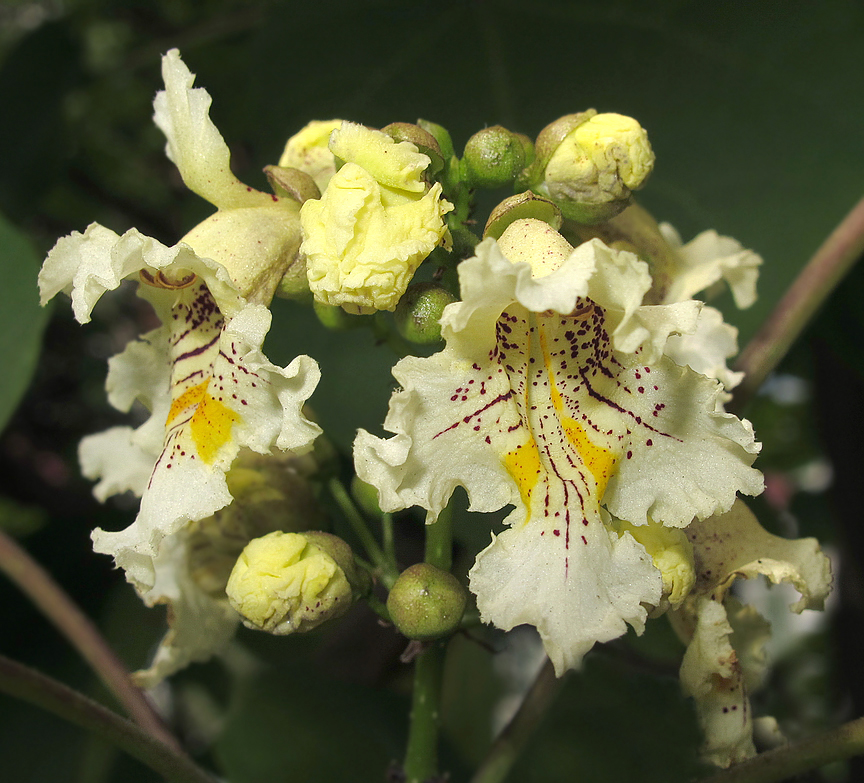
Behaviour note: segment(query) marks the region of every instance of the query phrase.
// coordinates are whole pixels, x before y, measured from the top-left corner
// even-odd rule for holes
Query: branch
[[[129,721],[67,686],[16,662],[0,656],[0,691],[40,707],[113,743],[155,771],[171,783],[215,783],[214,779],[185,755],[144,731]]]
[[[829,763],[864,753],[864,718],[858,718],[835,729],[797,743],[762,753],[755,757],[705,779],[700,783],[775,783],[817,768]]]
[[[178,742],[167,729],[140,689],[134,685],[124,665],[106,642],[98,629],[44,569],[36,562],[12,539],[0,529],[0,568],[33,602],[79,652],[136,723],[150,735],[178,753],[182,752]]]
[[[550,707],[564,680],[556,678],[551,661],[547,658],[513,718],[495,740],[486,757],[469,783],[503,783],[527,742]]]
[[[767,377],[777,366],[819,308],[864,252],[864,199],[862,199],[828,237],[799,275],[767,320],[741,354],[735,366],[736,370],[745,372],[744,381],[733,391],[734,399],[728,408],[733,412],[739,413]]]

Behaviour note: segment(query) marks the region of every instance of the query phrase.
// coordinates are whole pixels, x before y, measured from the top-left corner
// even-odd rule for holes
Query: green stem
[[[864,252],[864,199],[861,199],[817,251],[736,362],[735,370],[746,372],[744,380],[734,391],[734,398],[729,409],[739,413],[749,400],[779,363],[821,305]]]
[[[486,757],[471,780],[471,783],[502,783],[507,777],[527,742],[549,709],[564,680],[556,678],[551,661],[547,658],[513,718],[495,740]]]
[[[134,685],[124,665],[109,646],[97,628],[45,570],[35,561],[9,536],[0,531],[0,568],[33,602],[78,651],[139,726],[150,735],[180,753],[179,744],[150,705],[141,690]]]
[[[701,783],[777,783],[833,762],[864,754],[864,716],[847,723],[833,730],[797,743],[765,752],[749,760],[704,779]]]
[[[145,732],[134,724],[70,688],[25,666],[0,656],[0,691],[40,707],[111,742],[152,769],[171,783],[215,783],[214,778],[195,764],[185,755]]]
[[[409,734],[405,763],[406,783],[420,783],[438,779],[438,739],[440,723],[440,701],[446,640],[439,640],[429,644],[415,660],[414,684]],[[441,513],[436,522],[426,527],[425,560],[432,565],[449,572],[452,562],[452,514],[448,506]]]
[[[424,783],[431,780],[437,780],[438,768],[438,738],[440,719],[440,698],[444,659],[445,641],[434,641],[415,660],[414,684],[410,720],[409,738],[406,752],[405,771],[405,783]]]
[[[328,484],[331,494],[339,506],[352,529],[359,539],[366,552],[382,576],[382,581],[389,587],[398,575],[396,570],[395,563],[390,562],[370,530],[364,517],[357,508],[343,484],[337,479],[333,477]]]
[[[425,561],[444,571],[449,571],[452,565],[452,512],[449,506],[443,509],[434,523],[426,526],[425,555]]]

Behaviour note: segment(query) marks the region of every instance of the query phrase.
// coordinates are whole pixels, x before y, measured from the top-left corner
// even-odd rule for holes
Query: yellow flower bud
[[[626,207],[630,201],[631,191],[641,187],[653,169],[654,155],[646,133],[635,119],[614,113],[594,114],[588,112],[576,116],[580,119],[553,150],[542,172],[542,181],[537,187],[537,191],[558,203],[566,217],[582,222],[593,223],[609,219]],[[538,149],[542,141],[538,137]]]
[[[331,151],[346,164],[334,175],[321,199],[307,201],[300,211],[304,239],[301,250],[306,256],[310,289],[319,302],[340,306],[352,313],[370,313],[376,310],[393,310],[420,264],[446,235],[443,216],[453,208],[441,195],[440,182],[429,188],[422,177],[431,160],[409,142],[397,142],[387,134],[350,123],[345,123],[331,136]]]
[[[524,218],[512,222],[501,235],[498,241],[499,248],[506,258],[515,263],[526,262],[532,267],[532,277],[539,278],[554,272],[574,250],[561,234],[544,221],[534,218]]]
[[[342,120],[330,120],[328,121],[312,121],[288,140],[278,164],[281,167],[299,169],[312,177],[321,192],[323,192],[336,169],[334,157],[328,146],[331,133],[342,124]]]
[[[346,569],[353,572],[353,565],[340,550],[351,550],[341,540],[323,533],[305,534],[274,532],[250,542],[239,557],[229,579],[226,590],[230,604],[242,617],[245,625],[277,635],[308,631],[345,613],[353,602],[354,594]],[[337,550],[334,554],[326,550],[334,548],[330,544],[336,544]]]
[[[661,573],[663,589],[661,604],[658,608],[660,613],[670,606],[676,609],[689,594],[695,582],[695,571],[692,546],[683,529],[667,527],[650,521],[648,525],[635,525],[622,521],[616,521],[619,535],[630,533],[637,542],[641,543],[652,558],[654,565]]]

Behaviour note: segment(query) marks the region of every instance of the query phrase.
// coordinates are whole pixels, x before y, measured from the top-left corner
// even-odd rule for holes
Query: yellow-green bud
[[[408,568],[400,575],[390,591],[387,602],[387,609],[396,628],[409,639],[430,640],[451,634],[457,629],[463,615],[467,599],[467,591],[453,575],[427,563],[418,563]]]
[[[312,177],[299,169],[268,165],[263,169],[274,192],[277,196],[290,198],[301,204],[307,200],[320,198],[320,191]]]
[[[510,184],[520,174],[526,163],[526,153],[522,138],[501,126],[492,126],[475,133],[466,144],[462,161],[462,169],[463,177],[470,187],[495,188]]]
[[[661,614],[669,607],[678,608],[690,592],[695,582],[695,570],[692,545],[683,529],[671,528],[649,520],[647,525],[635,525],[622,521],[616,521],[619,536],[629,532],[637,542],[641,543],[652,558],[654,565],[661,573],[663,589],[661,601],[653,615]]]
[[[632,191],[642,187],[653,168],[654,156],[646,133],[635,119],[614,113],[596,114],[592,110],[576,115],[567,115],[549,126],[539,135],[537,145],[538,156],[531,178],[538,192],[554,200],[561,208],[566,217],[584,223],[595,223],[607,220],[622,211],[630,202]]]
[[[492,211],[484,229],[483,236],[498,239],[510,224],[517,220],[531,218],[541,220],[556,230],[560,229],[563,221],[561,212],[555,203],[530,191],[526,191],[508,198],[497,205]]]
[[[406,339],[417,344],[431,344],[441,340],[440,318],[446,306],[456,301],[456,296],[436,283],[429,282],[411,283],[397,306],[394,317],[398,332]]]
[[[226,483],[233,498],[233,502],[210,517],[189,524],[187,546],[189,570],[197,585],[213,596],[223,596],[230,573],[239,555],[250,540],[278,530],[297,532],[320,526],[324,521],[309,477],[319,469],[318,454],[309,453],[300,457],[287,454],[262,455],[243,449],[226,475]]]
[[[345,542],[329,534],[317,532],[304,534],[275,532],[249,542],[239,557],[229,579],[226,590],[230,604],[241,616],[245,625],[277,635],[306,632],[345,613],[353,602],[355,595],[349,576],[358,581],[350,549]]]

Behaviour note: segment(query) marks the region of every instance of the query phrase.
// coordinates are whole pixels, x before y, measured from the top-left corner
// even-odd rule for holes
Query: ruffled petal
[[[683,659],[680,676],[683,690],[694,698],[698,717],[704,736],[701,756],[710,762],[724,768],[756,755],[752,739],[753,719],[748,693],[757,683],[765,664],[764,645],[770,636],[770,625],[751,607],[743,606],[732,600],[726,605],[702,595],[695,606],[697,622],[692,638]],[[733,633],[739,652],[730,645]]]
[[[751,607],[742,605],[727,592],[736,579],[764,575],[774,583],[787,582],[792,583],[802,596],[790,609],[800,613],[804,608],[821,609],[831,587],[831,572],[829,560],[820,550],[815,539],[786,540],[766,532],[743,502],[739,501],[727,513],[693,523],[686,532],[693,546],[696,576],[693,592],[673,616],[673,621],[688,643],[681,670],[682,687],[694,699],[705,738],[703,753],[709,761],[723,767],[739,762],[755,754],[752,739],[752,719],[749,695],[760,683],[766,664],[764,645],[770,635],[770,625]]]
[[[319,380],[318,365],[308,357],[298,357],[284,369],[271,364],[260,350],[270,323],[270,312],[261,305],[249,305],[232,320],[224,320],[206,286],[202,283],[172,294],[177,300],[171,312],[170,326],[148,334],[150,349],[139,348],[134,353],[165,352],[171,371],[171,383],[160,398],[148,400],[146,391],[140,398],[152,405],[153,415],[140,429],[150,428],[157,421],[163,432],[163,444],[152,465],[152,470],[137,519],[128,529],[117,532],[93,531],[95,551],[112,554],[131,580],[144,590],[153,585],[152,559],[157,555],[161,539],[179,532],[188,522],[205,518],[232,501],[224,475],[242,446],[263,454],[275,449],[298,452],[308,449],[320,430],[303,416],[301,408]],[[167,338],[168,346],[154,344]]]
[[[61,291],[71,296],[74,315],[80,324],[89,322],[92,309],[105,292],[116,289],[125,278],[137,278],[141,270],[154,278],[161,273],[181,282],[195,274],[205,280],[221,311],[230,317],[245,304],[222,264],[198,256],[189,246],[182,243],[168,247],[132,228],[121,236],[94,222],[84,233],[76,232],[59,240],[47,256],[39,275],[41,301],[43,305]]]
[[[404,390],[394,393],[385,427],[397,436],[386,441],[361,431],[354,448],[358,475],[378,488],[383,509],[394,510],[416,503],[434,520],[457,484],[466,487],[473,510],[493,510],[512,502],[517,508],[507,521],[512,526],[479,556],[470,581],[484,620],[506,628],[525,622],[538,626],[559,671],[576,664],[595,641],[621,635],[628,623],[641,630],[646,606],[659,604],[662,578],[645,549],[628,534],[617,535],[604,509],[634,524],[659,523],[678,527],[732,505],[736,491],[759,492],[762,476],[749,466],[758,450],[749,425],[715,410],[720,385],[662,356],[665,339],[684,324],[694,323],[698,307],[639,305],[650,283],[644,264],[628,253],[614,253],[597,240],[578,247],[555,268],[541,247],[542,264],[511,263],[491,239],[477,246],[477,256],[459,265],[463,301],[446,307],[441,322],[447,348],[431,358],[404,358],[393,371]],[[623,351],[616,342],[616,334],[631,351]]]
[[[677,250],[680,265],[673,275],[665,298],[666,302],[683,301],[704,290],[720,280],[725,280],[729,286],[736,304],[740,308],[746,308],[752,305],[756,298],[756,285],[759,269],[763,262],[760,256],[753,251],[745,248],[733,238],[719,235],[715,230],[704,231],[688,243],[684,245],[678,232],[668,223],[661,223],[659,229],[668,243]]]
[[[743,502],[739,501],[726,513],[701,521],[695,521],[686,531],[694,547],[697,575],[695,591],[713,596],[720,601],[736,579],[764,575],[773,583],[790,582],[802,596],[790,609],[798,614],[805,609],[822,609],[832,586],[831,564],[814,537],[791,540],[772,535],[762,528],[755,516]]]
[[[211,97],[204,88],[193,88],[195,77],[183,62],[177,49],[172,49],[162,58],[162,72],[165,90],[157,93],[154,102],[154,121],[166,136],[166,155],[177,167],[187,187],[220,209],[254,206],[266,202],[270,197],[246,186],[233,175],[230,166],[230,150],[209,116]]]
[[[661,599],[662,578],[644,547],[627,534],[620,537],[596,515],[571,527],[565,517],[575,502],[567,498],[559,516],[543,516],[542,509],[532,508],[532,517],[526,520],[523,508],[515,511],[507,521],[513,526],[493,539],[493,543],[479,554],[470,572],[470,587],[477,597],[477,604],[483,620],[507,631],[523,623],[535,625],[558,675],[579,665],[583,656],[595,643],[608,641],[625,634],[628,622],[640,634],[644,629],[646,606],[656,606]],[[562,483],[557,492],[568,492],[567,485]]]
[[[702,375],[719,380],[727,392],[735,387],[743,380],[744,373],[730,371],[726,361],[738,353],[737,335],[739,330],[724,322],[722,314],[716,308],[705,306],[700,313],[695,331],[688,334],[672,335],[666,343],[665,352],[677,364],[690,367]],[[723,395],[724,401],[732,395]]]
[[[163,540],[158,556],[153,560],[154,586],[141,594],[143,599],[148,606],[166,604],[168,609],[167,614],[169,630],[160,643],[149,667],[134,674],[135,681],[142,687],[150,687],[192,663],[206,660],[225,647],[234,634],[240,619],[225,598],[216,598],[204,591],[191,576],[188,563],[188,541],[184,533]]]

